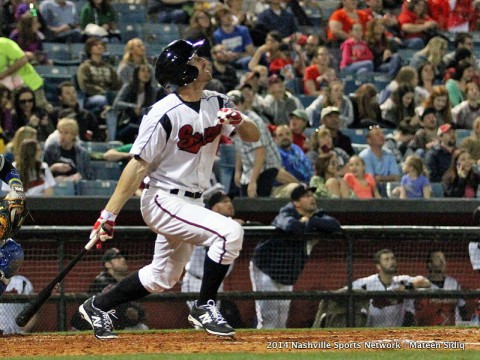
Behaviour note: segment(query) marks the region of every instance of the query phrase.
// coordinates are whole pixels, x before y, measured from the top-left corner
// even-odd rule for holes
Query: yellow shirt
[[[2,72],[17,60],[24,57],[25,54],[18,44],[12,40],[4,37],[0,37],[0,72]],[[25,84],[27,86],[34,91],[38,90],[39,88],[43,86],[43,80],[30,63],[27,63],[16,72],[15,74],[19,76]]]

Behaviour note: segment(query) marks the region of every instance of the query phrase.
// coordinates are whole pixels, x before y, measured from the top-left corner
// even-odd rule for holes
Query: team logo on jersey
[[[177,145],[180,150],[186,151],[190,153],[197,154],[201,147],[208,144],[212,142],[221,134],[222,128],[222,124],[218,124],[215,126],[204,129],[204,135],[198,132],[194,133],[191,125],[185,125],[180,128],[179,133],[179,139]]]

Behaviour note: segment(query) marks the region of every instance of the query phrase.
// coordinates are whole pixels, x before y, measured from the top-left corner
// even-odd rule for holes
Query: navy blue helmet
[[[173,87],[179,87],[184,86],[192,82],[197,78],[199,73],[196,67],[188,64],[200,47],[204,44],[205,40],[202,40],[194,43],[184,40],[175,40],[166,47],[159,56],[156,62],[155,69],[155,78],[162,87],[169,89]]]

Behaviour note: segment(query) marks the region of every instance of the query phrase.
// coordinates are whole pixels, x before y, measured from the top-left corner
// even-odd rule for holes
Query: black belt
[[[168,191],[170,194],[179,195],[179,192],[181,196],[182,195],[181,192],[183,192],[183,195],[187,197],[197,199],[201,197],[203,193],[202,192],[198,192],[182,191],[179,189],[172,189]],[[151,186],[147,184],[144,188],[149,189]]]
[[[188,191],[184,191],[184,196],[196,199],[200,198],[202,195],[202,193],[200,192],[195,192],[195,193]],[[178,195],[180,193],[180,189],[172,189],[168,192],[170,192],[170,194]]]

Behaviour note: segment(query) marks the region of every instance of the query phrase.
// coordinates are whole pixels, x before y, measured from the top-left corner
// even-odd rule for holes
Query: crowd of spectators
[[[212,88],[235,96],[236,104],[262,128],[262,140],[253,144],[236,143],[237,160],[232,162],[231,183],[222,185],[243,196],[287,197],[295,183],[316,184],[316,197],[343,198],[370,198],[396,196],[402,198],[431,196],[430,183],[442,183],[444,197],[476,197],[480,148],[478,134],[480,110],[479,95],[480,74],[474,47],[474,33],[477,29],[477,1],[417,0],[394,1],[378,0],[338,0],[338,7],[327,12],[326,5],[315,10],[325,15],[320,23],[311,21],[306,12],[312,4],[295,1],[274,0],[254,2],[241,0],[178,2],[155,0],[135,5],[145,10],[145,22],[169,23],[179,28],[182,37],[190,41],[207,40],[198,53],[211,61]],[[94,178],[88,161],[100,159],[84,150],[87,142],[119,141],[126,144],[133,143],[143,115],[150,106],[165,95],[165,90],[158,87],[153,75],[154,58],[147,56],[148,42],[140,36],[128,40],[122,32],[122,15],[116,11],[116,3],[105,0],[78,2],[67,0],[3,0],[1,8],[0,51],[0,121],[3,146],[13,161],[22,144],[13,145],[17,132],[24,127],[33,128],[43,155],[35,155],[39,162],[31,175],[35,183],[51,184],[52,173],[56,181],[75,181]],[[56,94],[36,70],[38,66],[59,66],[43,48],[45,41],[57,43],[84,42],[84,51],[72,81],[59,84]],[[108,57],[109,44],[123,43],[126,51],[116,62]],[[365,136],[361,146],[350,139],[350,129],[362,129]],[[467,139],[457,139],[458,128],[472,132]],[[356,87],[347,86],[352,78]],[[212,181],[223,183],[221,178]]]

